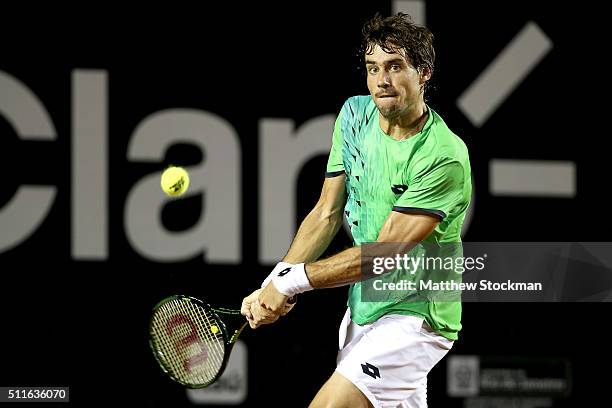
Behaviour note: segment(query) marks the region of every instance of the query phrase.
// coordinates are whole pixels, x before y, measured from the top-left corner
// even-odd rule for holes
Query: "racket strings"
[[[191,332],[191,327],[183,327],[179,326],[173,328],[172,336],[166,331],[172,319],[184,313],[177,313],[177,308],[176,301],[171,301],[158,309],[153,322],[153,337],[158,344],[158,356],[162,361],[164,366],[171,375],[182,381],[192,381],[185,370],[184,361],[185,363],[185,350],[179,348],[177,340],[189,336]]]
[[[158,350],[158,357],[171,375],[183,382],[188,384],[201,385],[207,384],[215,378],[223,364],[225,351],[224,340],[217,320],[203,308],[187,299],[179,298],[170,301],[158,308],[152,320],[151,333]]]
[[[198,323],[200,327],[198,329],[203,332],[207,346],[213,345],[214,350],[210,350],[208,346],[208,354],[213,360],[212,364],[206,364],[211,367],[218,367],[213,372],[212,380],[222,365],[224,353],[223,339],[220,333],[216,319],[209,316],[206,310],[190,302],[186,302],[189,312],[196,317],[194,321]],[[212,332],[212,327],[214,326],[218,328],[219,338],[214,334]],[[202,322],[206,322],[202,327]]]
[[[172,369],[172,374],[184,382],[195,384],[206,383],[213,380],[222,364],[224,348],[212,337],[210,331],[210,319],[204,318],[208,325],[202,328],[202,323],[198,324],[198,317],[205,313],[198,313],[198,307],[194,307],[192,303],[186,300],[175,299],[164,310],[164,318],[161,322],[162,337],[165,341],[165,351],[164,356],[168,356],[168,362]],[[173,329],[172,336],[166,331],[169,322],[177,317],[190,319],[183,324],[178,325]],[[189,365],[190,359],[204,353],[204,363],[196,365],[197,371]],[[195,340],[195,346],[181,348],[181,339]],[[196,328],[195,333],[197,337],[193,337],[193,324]]]
[[[203,330],[207,338],[212,340],[211,342],[215,348],[215,352],[213,356],[217,361],[219,369],[223,363],[223,359],[225,352],[224,340],[222,334],[220,325],[215,318],[209,316],[206,310],[189,302],[189,305],[193,311],[205,319],[206,325]],[[212,326],[218,327],[216,333],[213,333]],[[200,323],[204,320],[199,318],[196,321]]]

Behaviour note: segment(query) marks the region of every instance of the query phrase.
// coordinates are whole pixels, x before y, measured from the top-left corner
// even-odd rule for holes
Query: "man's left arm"
[[[362,262],[365,268],[369,262],[361,257],[361,245],[346,250],[326,259],[305,265],[306,273],[309,280],[314,289],[329,288],[352,284],[361,280]],[[440,221],[435,217],[428,215],[409,214],[392,211],[385,221],[377,239],[378,243],[401,243],[405,245],[402,250],[408,251],[431,234]]]
[[[363,262],[367,267],[367,260],[362,259],[360,246],[348,249],[328,258],[303,265],[304,271],[297,269],[290,272],[297,274],[305,273],[308,282],[303,281],[303,284],[310,285],[312,289],[330,288],[352,284],[362,279],[361,271]],[[433,215],[405,213],[392,211],[381,228],[377,242],[403,243],[402,251],[407,251],[429,236],[440,222],[439,218]],[[261,291],[258,298],[260,306],[276,315],[280,315],[288,296],[282,293],[294,288],[295,284],[277,289],[273,280]],[[270,318],[260,320],[255,318],[254,327],[271,322]],[[277,279],[277,284],[281,283]]]

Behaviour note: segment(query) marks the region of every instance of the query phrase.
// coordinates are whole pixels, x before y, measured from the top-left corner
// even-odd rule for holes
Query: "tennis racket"
[[[224,371],[233,345],[244,328],[248,324],[238,310],[219,308],[213,308],[202,300],[184,295],[174,295],[164,299],[154,307],[149,327],[150,338],[149,343],[156,360],[161,368],[172,380],[189,388],[204,388],[215,382]]]

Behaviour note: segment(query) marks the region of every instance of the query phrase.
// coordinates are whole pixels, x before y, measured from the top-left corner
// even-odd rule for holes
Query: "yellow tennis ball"
[[[219,328],[215,325],[211,325],[210,328],[212,333],[215,334],[219,332]]]
[[[161,188],[167,195],[175,197],[175,196],[179,196],[186,192],[189,186],[189,176],[187,172],[181,167],[170,166],[162,173],[161,180]]]

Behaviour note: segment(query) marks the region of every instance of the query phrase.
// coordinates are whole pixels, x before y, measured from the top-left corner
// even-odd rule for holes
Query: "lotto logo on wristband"
[[[279,278],[280,277],[284,276],[291,271],[291,268],[287,268],[283,270],[278,273]]]
[[[303,262],[283,269],[273,279],[274,286],[279,292],[288,297],[291,297],[297,294],[313,289],[306,274],[305,268]],[[289,272],[293,272],[290,275]]]

